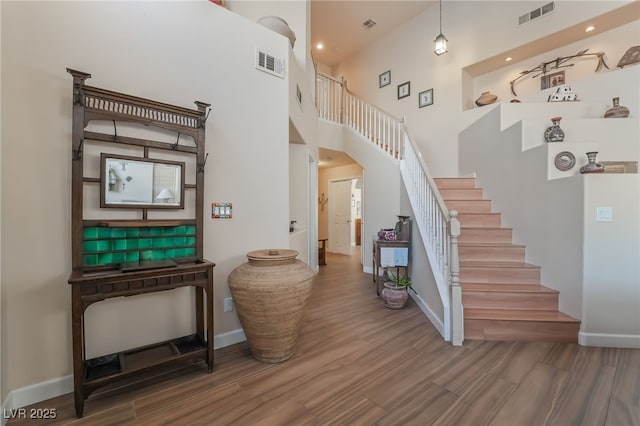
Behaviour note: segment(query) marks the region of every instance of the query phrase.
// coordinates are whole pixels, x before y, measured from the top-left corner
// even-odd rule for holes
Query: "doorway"
[[[347,255],[352,255],[359,251],[360,241],[361,235],[360,231],[362,223],[362,177],[350,177],[352,178],[338,179],[329,181],[328,223],[329,239],[329,251],[335,253]]]

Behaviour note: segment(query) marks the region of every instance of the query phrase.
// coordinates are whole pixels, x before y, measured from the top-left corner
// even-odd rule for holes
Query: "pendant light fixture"
[[[440,8],[440,32],[434,41],[435,45],[434,53],[438,56],[447,52],[447,43],[448,41],[442,32],[442,0],[440,0],[439,4]]]

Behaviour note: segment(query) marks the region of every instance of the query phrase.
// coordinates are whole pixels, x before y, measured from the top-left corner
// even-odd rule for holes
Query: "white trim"
[[[373,276],[373,267],[371,266],[364,266],[363,268],[363,272],[368,274],[372,274]]]
[[[444,324],[431,309],[422,299],[420,296],[412,292],[409,292],[410,296],[415,300],[417,304],[423,312],[431,322],[439,333],[444,337]]]
[[[13,390],[8,394],[2,405],[1,425],[4,426],[8,419],[4,417],[5,410],[12,410],[23,407],[66,394],[74,391],[72,374],[61,377],[52,379]],[[246,341],[246,336],[241,328],[214,336],[214,349],[217,349]]]
[[[578,343],[583,346],[605,347],[616,348],[621,348],[640,349],[640,335],[607,334],[579,332],[579,338]]]
[[[68,375],[61,377],[52,379],[13,390],[8,394],[3,406],[2,418],[4,423],[6,420],[4,414],[6,411],[24,407],[33,404],[62,395],[73,392],[73,375]]]
[[[220,334],[214,336],[214,349],[217,349],[236,344],[242,342],[246,341],[246,337],[243,330],[241,328],[232,331]]]

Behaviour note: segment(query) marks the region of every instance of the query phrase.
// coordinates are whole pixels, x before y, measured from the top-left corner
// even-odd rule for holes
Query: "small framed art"
[[[391,82],[391,71],[389,70],[379,75],[379,88],[381,88],[390,84]]]
[[[410,96],[410,82],[408,81],[397,86],[397,98],[400,99]]]
[[[541,90],[562,85],[565,84],[565,71],[563,70],[557,72],[546,75],[541,78]]]
[[[419,108],[425,107],[433,104],[433,88],[419,93]]]

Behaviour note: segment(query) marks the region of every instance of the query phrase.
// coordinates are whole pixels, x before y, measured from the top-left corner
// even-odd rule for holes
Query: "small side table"
[[[318,264],[319,266],[326,265],[326,241],[329,239],[320,239],[318,240],[320,244],[320,245],[318,249]]]
[[[373,254],[372,258],[373,264],[373,281],[376,285],[376,289],[377,295],[380,295],[387,273],[387,268],[396,268],[396,275],[400,275],[400,268],[404,268],[404,276],[410,276],[409,266],[410,262],[410,241],[393,241],[373,240]],[[402,256],[402,259],[394,259],[390,261],[383,258],[381,251],[386,249],[398,249],[405,252],[405,256]],[[379,277],[379,270],[381,267],[384,271],[383,277]]]

